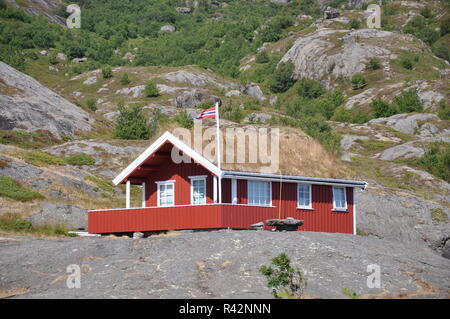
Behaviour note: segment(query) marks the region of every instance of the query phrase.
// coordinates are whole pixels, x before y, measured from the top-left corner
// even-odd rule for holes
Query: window
[[[157,198],[158,200],[157,206],[173,206],[174,204],[174,181],[167,181],[165,182],[157,182],[158,190]]]
[[[311,193],[311,185],[305,184],[297,184],[297,196],[298,202],[297,204],[298,208],[303,208],[310,209],[312,208]]]
[[[335,210],[346,211],[347,209],[347,203],[346,199],[345,188],[343,187],[333,187],[333,209]]]
[[[248,181],[248,204],[251,205],[270,206],[271,204],[271,183],[269,182],[252,181]]]
[[[191,181],[191,204],[194,205],[202,205],[206,204],[206,177],[204,176],[193,176],[195,177],[190,177]]]

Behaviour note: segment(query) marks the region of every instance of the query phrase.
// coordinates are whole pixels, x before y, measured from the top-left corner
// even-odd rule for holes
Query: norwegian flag
[[[216,116],[216,107],[211,107],[213,108],[209,108],[202,111],[195,119],[213,118],[217,117]]]

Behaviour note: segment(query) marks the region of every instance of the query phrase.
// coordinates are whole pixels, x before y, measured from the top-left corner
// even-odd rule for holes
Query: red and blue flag
[[[217,117],[216,116],[216,108],[214,107],[210,108],[209,108],[202,111],[195,119],[213,118]]]

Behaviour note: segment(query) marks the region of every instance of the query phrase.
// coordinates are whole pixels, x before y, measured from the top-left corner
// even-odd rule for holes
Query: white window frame
[[[300,209],[312,209],[312,186],[311,184],[299,183],[297,185],[297,208]],[[309,189],[309,205],[307,206],[300,205],[299,199],[300,201],[299,192],[300,186],[307,186]]]
[[[270,181],[251,180],[250,180],[247,180],[247,205],[254,206],[259,206],[268,207],[272,206],[272,182]],[[264,205],[262,204],[251,204],[250,201],[250,182],[265,183],[269,183],[269,200],[270,198],[269,204]]]
[[[200,175],[198,176],[189,176],[190,182],[190,201],[191,205],[206,205],[207,195],[207,180],[206,182],[207,176],[205,175]],[[205,192],[204,203],[200,204],[194,204],[194,196],[193,181],[197,181],[199,180],[203,180],[205,189]]]
[[[170,207],[175,206],[175,180],[169,180],[167,181],[161,181],[155,182],[157,185],[157,206],[160,207]],[[160,186],[162,185],[172,185],[173,191],[173,204],[171,205],[161,205],[160,200]]]
[[[346,187],[343,187],[333,186],[332,190],[333,202],[333,211],[341,211],[345,212],[348,211],[347,197],[346,194]],[[335,192],[334,194],[335,189],[343,189],[344,194],[345,206],[346,207],[336,207],[335,196]]]

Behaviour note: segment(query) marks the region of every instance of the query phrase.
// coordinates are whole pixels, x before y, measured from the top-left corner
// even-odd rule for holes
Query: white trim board
[[[176,137],[172,134],[167,131],[162,135],[151,145],[142,153],[113,180],[114,185],[118,185],[122,183],[134,170],[144,163],[147,158],[161,147],[164,143],[169,142],[175,147],[191,158],[196,162],[203,166],[212,173],[217,176],[220,176],[224,173],[218,167],[194,150]]]

